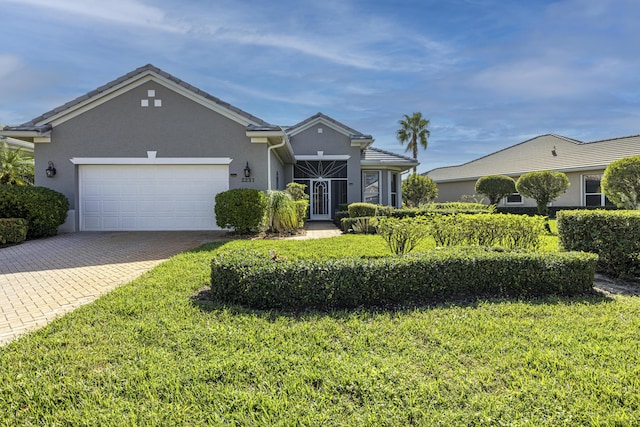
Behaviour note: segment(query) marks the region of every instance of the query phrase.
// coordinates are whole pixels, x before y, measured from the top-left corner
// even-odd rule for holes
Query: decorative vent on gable
[[[317,133],[320,134],[324,133],[323,132],[323,128],[322,127],[318,127],[317,129]]]
[[[148,98],[155,98],[156,96],[156,91],[154,90],[147,90],[147,95],[147,99],[141,99],[141,107],[149,107],[150,103],[150,101]],[[156,107],[162,107],[162,100],[160,99],[153,99],[153,106]]]

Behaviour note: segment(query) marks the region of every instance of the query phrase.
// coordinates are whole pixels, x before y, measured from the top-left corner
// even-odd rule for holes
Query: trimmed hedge
[[[457,297],[478,296],[538,296],[550,294],[569,295],[585,293],[592,289],[597,256],[593,254],[573,252],[555,253],[541,253],[525,251],[512,252],[473,247],[435,250],[422,254],[370,259],[348,258],[321,260],[282,260],[252,251],[233,251],[216,256],[211,263],[211,298],[218,302],[242,305],[258,309],[283,309],[287,310],[320,309],[336,309],[362,307],[393,307],[425,304]]]
[[[475,213],[471,214],[435,215],[430,220],[430,233],[438,246],[459,246],[463,245],[500,246],[505,248],[536,249],[541,243],[540,238],[544,231],[544,218],[540,216],[529,217],[528,216],[503,214]]]
[[[357,202],[355,203],[351,203],[348,207],[349,216],[352,218],[368,217],[379,216],[388,216],[393,211],[393,207],[374,204],[368,203]]]
[[[598,270],[615,277],[640,279],[640,211],[574,210],[576,211],[559,211],[557,219],[559,239],[561,246],[566,250],[575,250],[595,253],[599,255]]]
[[[262,191],[246,188],[228,190],[217,194],[215,198],[215,206],[214,208],[217,225],[222,228],[233,228],[237,233],[246,234],[256,230],[263,222],[268,204],[268,199]]]
[[[68,199],[62,193],[43,187],[8,185],[0,185],[0,218],[23,218],[27,220],[28,224],[27,238],[31,239],[57,235],[58,227],[65,223],[69,206]]]
[[[22,218],[0,218],[0,245],[20,243],[27,239],[28,224],[26,220]]]
[[[525,215],[533,216],[537,215],[537,207],[513,206],[501,206],[496,208],[496,213],[501,213]],[[558,212],[562,211],[571,210],[615,210],[619,209],[615,206],[591,207],[569,206],[558,206],[554,207],[549,207],[548,216],[551,218],[556,218]]]
[[[420,210],[442,214],[453,213],[491,213],[495,211],[495,206],[481,203],[465,202],[443,202],[441,203],[431,203],[421,206]]]

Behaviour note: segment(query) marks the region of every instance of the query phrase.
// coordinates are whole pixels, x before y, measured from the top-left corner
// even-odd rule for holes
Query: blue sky
[[[280,0],[276,1],[208,0],[0,0],[0,124],[20,124],[149,62],[179,78],[273,124],[292,125],[320,111],[360,131],[374,135],[376,147],[400,153],[405,151],[395,138],[398,119],[417,110],[430,119],[429,148],[419,154],[419,173],[441,166],[459,164],[541,134],[556,133],[584,142],[640,134],[640,0],[379,0]]]

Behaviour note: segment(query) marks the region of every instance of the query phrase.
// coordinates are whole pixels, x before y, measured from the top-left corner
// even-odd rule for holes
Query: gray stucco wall
[[[155,82],[148,82],[53,128],[51,143],[35,145],[36,184],[51,188],[68,196],[72,208],[76,206],[77,176],[76,166],[69,161],[73,157],[146,157],[146,151],[157,151],[157,157],[230,157],[234,160],[229,166],[229,173],[238,175],[230,178],[230,188],[246,187],[267,190],[267,144],[252,144],[246,134],[246,127],[187,98]],[[248,160],[255,182],[242,182],[244,168]],[[48,161],[53,161],[57,170],[55,178],[46,178],[45,171]],[[141,107],[141,99],[150,99],[150,107]],[[153,107],[153,99],[161,100],[162,107]],[[151,89],[155,90],[155,98],[149,98],[147,92]],[[273,165],[280,165],[276,160]]]
[[[347,161],[347,199],[348,203],[361,201],[362,193],[361,185],[360,156],[360,148],[357,146],[351,146],[350,138],[323,124],[317,124],[294,136],[290,140],[293,149],[296,155],[317,155],[319,151],[323,151],[325,156],[332,155],[349,155],[350,157]],[[317,130],[322,129],[322,134]]]

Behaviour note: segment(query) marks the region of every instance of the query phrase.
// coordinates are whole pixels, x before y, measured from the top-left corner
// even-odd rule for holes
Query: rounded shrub
[[[478,179],[475,186],[476,193],[486,196],[489,200],[489,204],[493,205],[497,205],[501,199],[510,195],[516,192],[516,186],[513,178],[503,175],[487,175],[489,176],[484,176]]]
[[[222,228],[233,228],[237,233],[246,234],[256,230],[262,223],[264,219],[268,203],[267,197],[259,190],[244,188],[234,189],[218,193],[215,198],[215,205],[214,209],[216,218],[216,224]]]
[[[620,208],[629,209],[637,209],[640,204],[640,156],[634,156],[626,158],[620,159],[611,163],[605,170],[601,184],[603,193],[614,203]]]
[[[69,208],[68,199],[63,194],[45,187],[6,185],[0,185],[0,218],[23,218],[27,220],[28,224],[27,238],[31,239],[56,235],[59,226],[65,222]]]

